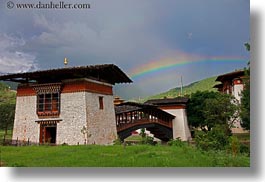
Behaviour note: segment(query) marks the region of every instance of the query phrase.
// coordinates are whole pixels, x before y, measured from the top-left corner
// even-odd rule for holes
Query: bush
[[[229,136],[231,133],[230,131],[229,133],[227,126],[225,125],[217,125],[213,127],[212,130],[207,132],[203,131],[196,131],[195,136],[195,142],[197,147],[203,150],[207,150],[205,151],[212,150],[224,150],[227,146],[229,143]]]
[[[232,135],[229,139],[229,148],[228,148],[231,152],[233,155],[234,156],[236,156],[240,151],[240,143],[237,137],[233,136]]]
[[[142,136],[141,143],[142,144],[146,144],[155,145],[158,143],[156,142],[155,142],[153,137],[147,136],[143,137]]]
[[[249,157],[250,155],[250,147],[248,145],[244,144],[240,144],[240,148],[239,149],[240,153],[244,153],[248,155]]]
[[[174,146],[183,147],[185,144],[185,142],[181,141],[182,140],[178,137],[179,138],[173,139],[166,143],[170,146]]]
[[[123,143],[119,137],[113,141],[113,144],[116,145],[121,145]]]

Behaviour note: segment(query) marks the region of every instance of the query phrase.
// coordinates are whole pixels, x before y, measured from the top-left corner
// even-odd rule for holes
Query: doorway
[[[43,144],[45,143],[56,144],[56,140],[57,126],[55,125],[48,125],[42,124],[40,127],[40,143]]]

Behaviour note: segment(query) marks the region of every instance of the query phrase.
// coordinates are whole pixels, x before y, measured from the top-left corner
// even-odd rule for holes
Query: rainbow
[[[193,59],[186,61],[188,60],[178,60],[171,58],[162,59],[157,61],[151,61],[145,64],[143,64],[139,66],[132,69],[131,70],[129,73],[132,79],[137,79],[142,77],[146,75],[160,71],[166,71],[166,70],[175,68],[190,64],[201,63],[199,64],[208,63],[230,63],[243,62],[247,62],[247,60],[246,59],[238,58],[234,58],[216,57],[212,57],[214,58],[202,59],[196,59],[198,60]]]

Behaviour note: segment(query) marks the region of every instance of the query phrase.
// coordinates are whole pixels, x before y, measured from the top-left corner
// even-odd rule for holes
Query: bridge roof
[[[162,110],[158,108],[157,107],[157,106],[150,104],[144,104],[133,102],[125,102],[115,106],[115,113],[118,114],[130,112],[134,111],[145,110],[153,110],[156,114],[160,114],[171,118],[173,119],[176,117],[173,115],[169,114],[169,113]]]
[[[16,73],[12,74],[0,75],[0,80],[9,81],[11,81],[23,83],[31,82],[44,83],[56,82],[67,79],[86,78],[88,78],[104,82],[113,84],[118,83],[129,83],[133,81],[117,66],[113,64],[104,64],[102,65],[93,65],[74,67],[70,67],[54,69],[46,70],[41,70],[32,72]]]
[[[158,106],[171,105],[182,105],[187,103],[189,99],[184,97],[180,97],[178,98],[170,98],[158,99],[154,99],[146,101],[145,104],[150,104]]]

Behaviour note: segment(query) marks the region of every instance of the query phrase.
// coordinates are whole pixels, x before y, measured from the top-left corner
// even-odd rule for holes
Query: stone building
[[[115,114],[113,102],[113,95],[112,86],[116,83],[127,83],[132,82],[129,77],[115,65],[109,64],[103,65],[87,66],[55,69],[31,72],[4,75],[0,76],[0,80],[19,82],[17,93],[15,117],[13,133],[13,140],[26,141],[37,143],[48,143],[61,144],[66,143],[71,145],[84,144],[111,144],[117,138],[117,131],[115,121]]]
[[[240,105],[241,101],[241,97],[242,97],[241,91],[242,92],[244,88],[243,78],[244,80],[245,75],[245,71],[243,70],[240,70],[236,71],[220,75],[216,78],[216,81],[220,82],[222,82],[214,86],[214,88],[217,88],[219,92],[226,94],[229,94],[235,97],[235,98]],[[240,118],[237,118],[233,123],[232,133],[238,133],[247,132],[241,127],[240,120],[241,122]]]

